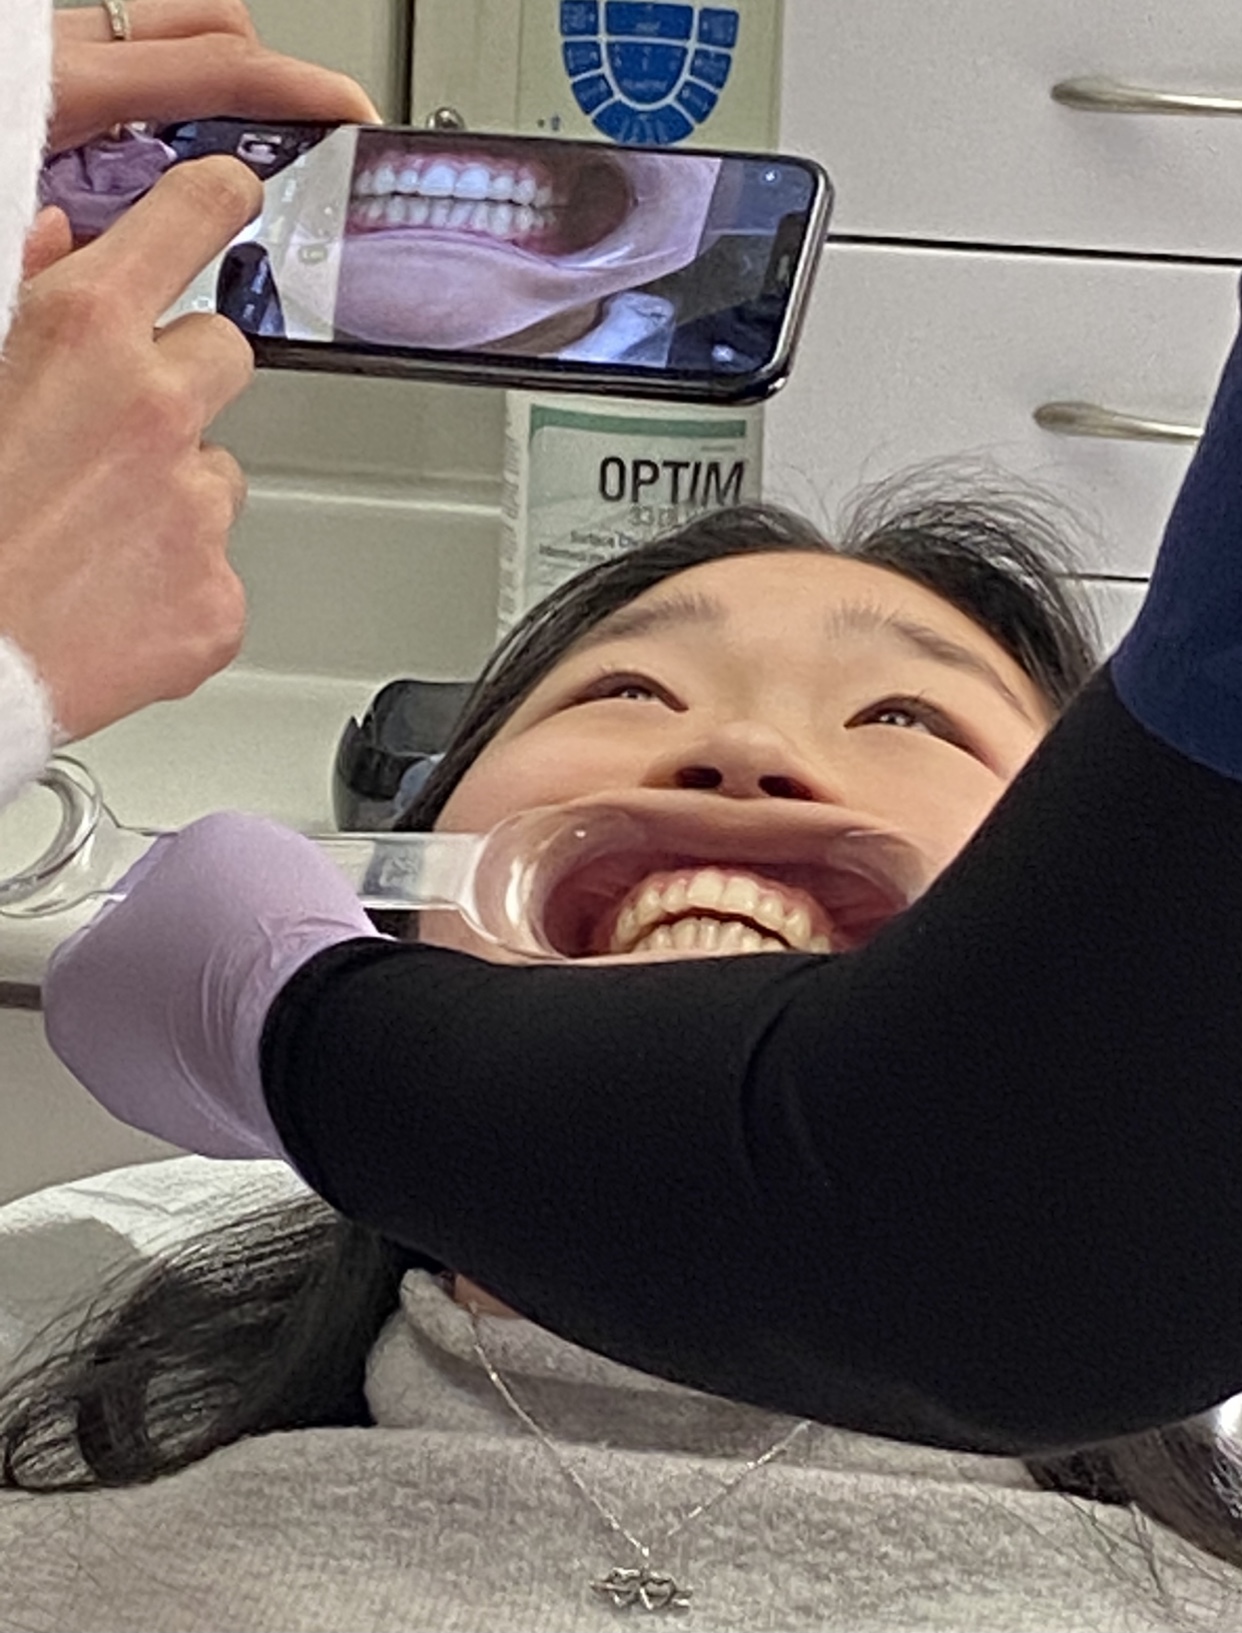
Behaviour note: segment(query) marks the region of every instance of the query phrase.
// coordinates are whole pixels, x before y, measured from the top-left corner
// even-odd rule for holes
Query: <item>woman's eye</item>
[[[906,730],[917,729],[950,742],[964,749],[968,748],[962,734],[938,707],[919,697],[896,697],[883,700],[849,721],[850,726],[869,725],[873,724],[895,726]]]
[[[927,730],[931,730],[931,725],[925,715],[907,706],[895,704],[890,704],[873,712],[869,723],[902,726],[912,726]]]
[[[667,690],[657,682],[643,675],[626,673],[606,675],[582,690],[575,701],[582,702],[617,700],[642,702],[649,701],[660,702],[671,708],[681,707]]]

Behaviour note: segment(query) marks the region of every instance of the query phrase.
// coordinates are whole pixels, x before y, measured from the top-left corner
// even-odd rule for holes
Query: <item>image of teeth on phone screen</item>
[[[605,324],[612,302],[692,263],[698,252],[722,161],[706,156],[572,147],[554,142],[512,143],[499,139],[403,146],[389,132],[359,133],[337,295],[337,333],[369,343],[450,349],[486,348],[526,355],[561,355]]]

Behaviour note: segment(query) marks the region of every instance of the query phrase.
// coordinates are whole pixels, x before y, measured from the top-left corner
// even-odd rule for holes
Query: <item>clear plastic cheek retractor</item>
[[[368,910],[455,910],[475,933],[496,946],[530,959],[564,958],[544,933],[544,912],[552,886],[578,868],[638,841],[644,826],[625,812],[600,806],[577,812],[554,809],[532,810],[507,819],[485,834],[430,832],[363,834],[322,833],[307,836],[339,867],[356,890],[361,905]],[[111,813],[92,774],[77,761],[58,755],[40,780],[61,802],[60,826],[50,845],[30,866],[0,881],[0,915],[13,919],[43,919],[84,906],[123,898],[122,878],[165,830],[123,826]]]

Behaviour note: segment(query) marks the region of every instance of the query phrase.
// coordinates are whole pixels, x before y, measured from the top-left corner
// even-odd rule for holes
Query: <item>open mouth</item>
[[[897,889],[842,865],[791,862],[729,863],[686,856],[611,855],[562,879],[550,894],[543,916],[543,934],[562,956],[572,958],[676,952],[706,956],[762,952],[841,953],[862,946],[907,904]]]
[[[581,154],[556,151],[533,160],[524,154],[520,161],[499,144],[439,151],[395,149],[370,156],[354,176],[347,223],[351,234],[444,231],[513,246],[548,257],[571,255],[593,247],[621,227],[635,204],[630,184],[622,167],[606,152]]]

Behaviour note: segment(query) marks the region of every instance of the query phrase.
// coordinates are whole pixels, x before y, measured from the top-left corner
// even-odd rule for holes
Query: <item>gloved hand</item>
[[[216,1157],[285,1157],[263,1097],[258,1058],[262,1029],[272,1001],[298,968],[318,952],[348,939],[377,935],[345,877],[309,840],[263,818],[220,812],[157,841],[124,878],[125,898],[105,905],[94,919],[56,949],[44,983],[45,1028],[53,1050],[95,1098],[118,1119],[198,1154]]]

